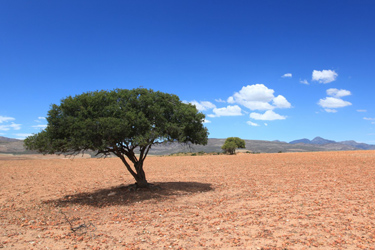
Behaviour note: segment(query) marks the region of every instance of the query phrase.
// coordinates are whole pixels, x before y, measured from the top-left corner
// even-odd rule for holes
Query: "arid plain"
[[[332,152],[223,155],[147,157],[145,167],[148,181],[157,185],[162,189],[153,191],[147,190],[133,191],[127,189],[134,181],[118,158],[96,159],[27,158],[23,159],[4,156],[0,156],[0,248],[9,249],[375,249],[375,151],[342,151]]]

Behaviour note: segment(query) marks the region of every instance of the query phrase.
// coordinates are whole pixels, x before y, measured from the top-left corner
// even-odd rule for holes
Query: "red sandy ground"
[[[0,248],[9,249],[311,249],[375,249],[375,151],[351,151],[346,152],[292,153],[270,154],[241,154],[234,156],[208,156],[150,157],[146,160],[145,167],[149,182],[160,185],[161,190],[152,190],[129,191],[127,185],[135,183],[119,159],[36,159],[20,160],[0,157]]]

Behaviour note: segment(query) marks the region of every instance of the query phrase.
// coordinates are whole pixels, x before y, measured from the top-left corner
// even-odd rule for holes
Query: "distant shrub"
[[[238,148],[245,148],[245,141],[241,139],[238,137],[228,137],[225,142],[223,146],[222,147],[223,151],[232,155],[235,154],[235,150]]]

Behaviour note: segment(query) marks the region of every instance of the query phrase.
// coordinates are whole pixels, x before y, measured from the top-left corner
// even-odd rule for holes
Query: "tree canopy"
[[[235,150],[238,148],[245,148],[245,141],[241,139],[238,137],[228,137],[225,142],[222,147],[223,151],[230,154],[235,154]]]
[[[47,115],[48,126],[44,130],[25,139],[25,145],[27,149],[34,150],[46,154],[77,154],[91,149],[102,155],[114,154],[120,158],[137,182],[137,186],[148,186],[147,180],[143,170],[143,163],[152,145],[167,142],[177,142],[207,145],[208,130],[203,126],[204,114],[198,112],[195,106],[181,102],[178,96],[142,88],[132,89],[117,89],[110,91],[101,91],[89,92],[74,96],[69,96],[62,100],[60,105],[53,104]],[[134,164],[132,168],[129,161]]]

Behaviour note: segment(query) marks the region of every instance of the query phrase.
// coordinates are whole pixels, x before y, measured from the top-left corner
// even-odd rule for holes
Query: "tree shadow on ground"
[[[158,189],[140,189],[134,190],[131,185],[124,185],[116,186],[105,189],[101,189],[91,192],[78,193],[65,196],[62,198],[44,201],[43,204],[49,204],[60,207],[68,206],[73,204],[93,206],[96,207],[102,207],[120,205],[124,206],[139,202],[147,201],[156,203],[160,201],[164,200],[197,193],[207,192],[213,190],[211,184],[195,182],[159,182],[153,183]]]

